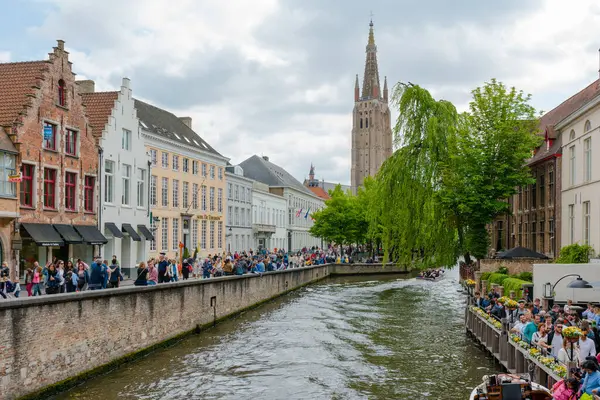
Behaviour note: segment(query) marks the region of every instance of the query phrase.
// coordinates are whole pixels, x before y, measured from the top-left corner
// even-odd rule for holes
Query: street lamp
[[[593,287],[589,282],[585,280],[578,274],[568,274],[563,276],[559,279],[553,285],[549,282],[544,284],[544,297],[551,300],[554,296],[554,290],[558,283],[565,278],[569,277],[576,276],[577,278],[567,284],[567,288],[580,289],[589,289]]]

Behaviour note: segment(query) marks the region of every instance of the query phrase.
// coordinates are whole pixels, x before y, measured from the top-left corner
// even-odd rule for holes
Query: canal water
[[[422,281],[411,278],[352,277],[330,279],[301,289],[219,325],[198,335],[187,338],[173,347],[153,353],[145,358],[90,381],[56,398],[64,399],[108,400],[113,399],[349,399],[467,399],[471,389],[480,382],[482,375],[498,371],[499,366],[466,336],[463,324],[465,297],[459,290],[456,271],[451,271],[439,282]]]

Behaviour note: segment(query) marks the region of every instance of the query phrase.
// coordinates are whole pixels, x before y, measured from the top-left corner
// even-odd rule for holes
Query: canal
[[[294,292],[223,323],[198,335],[187,338],[173,347],[153,353],[145,358],[90,381],[56,398],[61,399],[105,400],[110,399],[399,399],[465,399],[484,374],[495,372],[500,367],[466,336],[463,322],[465,298],[458,290],[457,271],[451,271],[439,282],[420,281],[413,278],[365,277],[332,278]]]

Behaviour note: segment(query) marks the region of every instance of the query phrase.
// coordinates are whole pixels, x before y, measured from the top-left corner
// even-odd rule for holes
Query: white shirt
[[[551,345],[552,347],[551,352],[552,356],[557,357],[558,357],[559,352],[560,348],[561,350],[563,345],[563,340],[562,336],[558,334],[555,331]]]
[[[557,357],[559,362],[565,365],[567,365],[569,361],[577,361],[579,358],[579,350],[574,345],[573,349],[573,353],[571,355],[571,348],[568,349],[568,351],[561,347],[558,353]]]
[[[580,347],[579,358],[580,362],[586,361],[585,360],[585,358],[589,356],[596,356],[595,345],[594,341],[592,339],[586,338],[585,340],[579,339],[579,349]]]

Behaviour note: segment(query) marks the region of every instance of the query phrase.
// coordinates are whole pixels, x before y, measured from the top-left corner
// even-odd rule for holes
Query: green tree
[[[565,246],[560,250],[560,256],[553,262],[561,264],[584,263],[588,263],[591,255],[593,254],[593,248],[588,245],[581,245],[576,243],[571,245]]]

